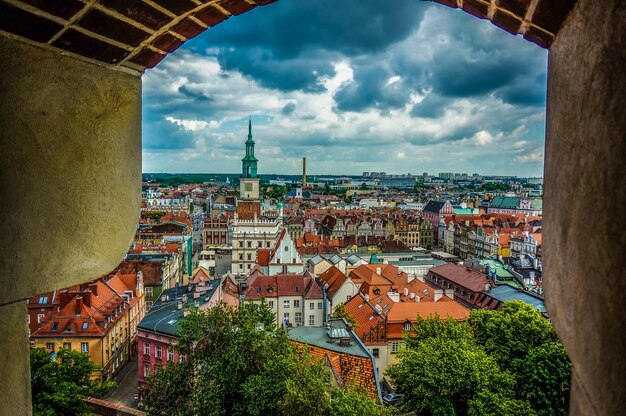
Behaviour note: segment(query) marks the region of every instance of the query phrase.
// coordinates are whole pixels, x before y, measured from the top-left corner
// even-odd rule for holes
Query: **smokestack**
[[[302,184],[302,188],[306,187],[306,159],[307,158],[303,157],[303,171]]]

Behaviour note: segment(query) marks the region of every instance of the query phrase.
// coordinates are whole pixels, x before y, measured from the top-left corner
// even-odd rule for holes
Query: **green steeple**
[[[252,136],[252,129],[251,120],[250,118],[248,128],[248,137],[245,143],[246,148],[246,152],[245,156],[242,160],[242,177],[255,178],[257,177],[257,161],[258,161],[254,155],[254,147],[255,143]]]

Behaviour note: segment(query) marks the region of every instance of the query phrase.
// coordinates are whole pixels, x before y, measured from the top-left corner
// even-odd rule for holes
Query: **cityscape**
[[[183,322],[218,308],[232,311],[253,306],[267,310],[273,330],[281,331],[291,345],[305,349],[324,366],[330,386],[361,394],[367,400],[400,412],[408,392],[399,373],[411,334],[434,318],[454,327],[483,319],[476,311],[511,315],[506,319],[538,319],[544,339],[524,346],[523,357],[534,348],[548,348],[565,376],[556,380],[560,392],[542,405],[504,396],[529,414],[553,414],[566,411],[569,362],[560,344],[545,344],[556,340],[543,299],[542,246],[542,177],[489,176],[451,172],[391,175],[384,172],[365,172],[360,176],[307,176],[307,159],[303,157],[301,173],[290,177],[258,174],[263,163],[254,153],[257,147],[250,119],[245,140],[241,141],[241,170],[237,178],[223,174],[143,174],[141,215],[135,238],[123,262],[113,271],[95,281],[34,296],[28,300],[30,345],[54,355],[62,350],[85,352],[96,366],[90,376],[97,382],[116,384],[99,401],[153,411],[164,406],[170,387],[156,394],[154,377],[172,370],[173,363],[184,363],[195,354],[181,343]],[[213,179],[195,183],[199,176]]]
[[[626,201],[622,176],[626,151],[624,105],[625,2],[618,0],[396,0],[388,4],[379,0],[0,0],[0,142],[1,236],[0,347],[1,415],[204,416],[599,416],[624,414],[626,366],[622,293],[625,288],[623,221],[612,212]]]

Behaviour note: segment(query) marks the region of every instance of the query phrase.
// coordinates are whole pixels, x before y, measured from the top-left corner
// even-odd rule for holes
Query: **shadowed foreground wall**
[[[139,77],[87,63],[0,36],[0,167],[0,186],[2,202],[0,213],[0,273],[3,289],[0,293],[0,306],[45,291],[83,282],[108,272],[120,262],[132,241],[140,207],[141,167],[141,90]]]
[[[546,298],[551,318],[574,364],[571,415],[624,415],[626,376],[626,322],[624,312],[624,294],[626,290],[626,224],[622,210],[626,203],[626,79],[624,73],[626,66],[626,0],[579,0],[552,46],[549,55],[544,224],[544,255]]]
[[[58,51],[45,50],[0,35],[0,243],[0,317],[0,351],[3,386],[0,390],[0,415],[25,415],[30,413],[30,394],[26,298],[35,294],[84,282],[111,271],[122,259],[132,241],[138,218],[141,188],[141,85],[139,77],[61,55]]]

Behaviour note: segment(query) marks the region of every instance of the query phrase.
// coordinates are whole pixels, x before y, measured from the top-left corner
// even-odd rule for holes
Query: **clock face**
[[[251,192],[252,190],[252,183],[246,183],[245,185],[245,189],[247,192]]]

